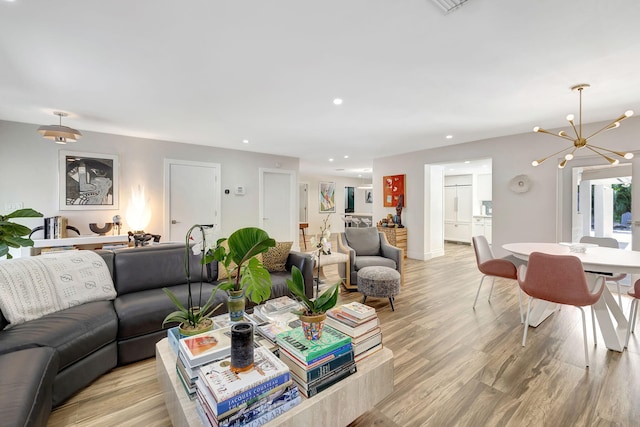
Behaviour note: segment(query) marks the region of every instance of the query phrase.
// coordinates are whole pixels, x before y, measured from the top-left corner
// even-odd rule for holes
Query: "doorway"
[[[220,164],[169,159],[165,159],[164,170],[165,183],[164,196],[164,219],[163,234],[168,237],[163,241],[183,242],[187,231],[193,224],[213,224],[215,230],[219,232],[221,228],[219,214],[221,210],[220,183]]]
[[[260,168],[259,199],[259,211],[260,225],[269,235],[277,241],[292,241],[294,248],[298,248],[297,183],[296,171],[288,170]]]

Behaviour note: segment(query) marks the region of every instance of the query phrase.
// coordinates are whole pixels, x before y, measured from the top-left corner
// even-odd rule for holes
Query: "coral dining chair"
[[[640,278],[635,283],[633,288],[628,293],[633,299],[630,308],[628,323],[627,335],[625,343],[625,348],[627,348],[629,343],[630,335],[634,331],[636,322],[637,320],[638,302],[640,299]]]
[[[600,237],[584,236],[580,239],[580,243],[588,243],[595,244],[602,247],[616,248],[617,250],[619,247],[619,243],[615,238],[607,237]],[[608,282],[613,282],[617,285],[618,300],[620,308],[622,308],[622,296],[620,286],[620,281],[627,277],[627,274],[623,273],[619,273],[621,274],[608,275],[604,278]]]
[[[569,255],[553,255],[537,252],[532,252],[529,257],[527,266],[520,266],[518,273],[518,281],[521,288],[529,297],[527,304],[526,317],[524,328],[522,346],[525,347],[531,307],[531,302],[533,298],[560,304],[577,306],[580,310],[582,315],[583,336],[586,366],[589,366],[585,313],[582,307],[591,306],[594,338],[594,344],[596,340],[596,335],[593,305],[597,302],[603,291],[606,282],[602,275],[597,278],[601,283],[600,287],[593,293],[589,288],[582,264],[579,258]]]
[[[496,276],[498,277],[515,280],[517,279],[517,269],[515,265],[511,260],[504,258],[496,258],[493,253],[489,244],[484,235],[479,235],[472,238],[478,269],[483,275],[479,284],[473,305],[474,310],[484,279],[491,276],[492,282],[488,298],[489,302],[490,300]],[[523,314],[520,290],[518,290],[518,294],[521,323],[523,322]]]

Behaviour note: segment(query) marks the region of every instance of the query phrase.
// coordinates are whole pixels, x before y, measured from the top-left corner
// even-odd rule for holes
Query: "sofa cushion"
[[[44,316],[2,331],[0,335],[0,354],[5,353],[9,350],[30,347],[48,346],[53,348],[57,351],[60,358],[60,370],[65,368],[106,345],[116,340],[118,325],[116,314],[111,301],[99,301],[84,304]]]
[[[174,243],[169,243],[133,248],[123,248],[115,251],[115,286],[119,296],[130,293],[182,284],[186,282],[186,277],[184,265],[184,258],[186,253],[184,244]],[[200,255],[195,255],[189,250],[190,273],[192,281],[200,281],[202,276],[208,282],[208,269],[204,268],[204,272],[201,276]]]
[[[0,356],[0,396],[2,396],[2,405],[0,405],[0,424],[8,426],[46,426],[52,406],[52,387],[58,368],[58,357],[54,349],[47,347],[39,347],[17,351]]]
[[[103,257],[92,251],[70,251],[39,256],[8,260],[0,264],[0,309],[10,323],[10,327],[44,316],[44,315],[89,302],[114,299],[116,295],[111,275]]]
[[[396,263],[393,259],[386,258],[379,256],[356,256],[354,266],[356,271],[357,271],[365,267],[374,266],[382,266],[391,268],[395,270],[396,268]]]
[[[293,242],[277,242],[275,247],[268,248],[270,249],[262,255],[262,261],[265,268],[270,272],[286,272],[286,264]]]
[[[118,339],[122,340],[163,330],[162,322],[167,315],[177,309],[162,289],[150,289],[120,296],[115,300],[114,305],[119,321]],[[186,284],[167,286],[186,307],[188,294],[188,288]],[[204,283],[202,293],[202,305],[206,302],[215,288],[212,284]],[[194,305],[198,305],[199,295],[199,283],[192,283],[192,297]],[[216,305],[227,300],[227,294],[223,292],[217,292],[214,303]]]
[[[355,250],[357,256],[376,256],[380,254],[380,238],[376,228],[345,228],[345,235],[348,245]]]

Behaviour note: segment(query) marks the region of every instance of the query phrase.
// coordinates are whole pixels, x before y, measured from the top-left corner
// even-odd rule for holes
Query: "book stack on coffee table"
[[[333,308],[327,312],[326,324],[344,333],[352,338],[353,348],[356,363],[357,362],[378,351],[382,348],[382,334],[379,325],[379,320],[374,308],[357,302],[352,302]]]
[[[350,337],[330,327],[325,324],[321,339],[313,341],[307,340],[301,327],[295,328],[281,333],[276,336],[276,342],[280,346],[279,357],[289,368],[294,382],[298,384],[300,392],[306,397],[310,397],[324,390],[344,378],[356,372],[356,366]]]
[[[248,371],[235,373],[230,370],[230,357],[202,366],[199,370],[199,374],[196,383],[197,396],[196,407],[201,420],[205,426],[228,427],[262,425],[297,405],[301,400],[297,386],[292,382],[288,366],[283,363],[268,349],[262,347],[254,349],[254,367]]]

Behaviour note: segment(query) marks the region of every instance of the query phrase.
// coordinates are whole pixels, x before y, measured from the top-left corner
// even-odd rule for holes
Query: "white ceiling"
[[[584,123],[612,119],[628,109],[640,110],[640,2],[636,0],[471,0],[448,15],[428,0],[259,0],[55,0],[0,0],[0,119],[37,124],[55,124],[54,109],[73,113],[62,123],[78,129],[301,157],[303,172],[356,176],[376,158],[433,147],[530,131],[536,125],[549,128],[564,126],[566,113],[577,114],[578,96],[568,87],[585,81],[593,86],[583,94]],[[84,137],[75,147],[90,146],[90,138]],[[335,97],[344,98],[343,106],[332,105]]]

